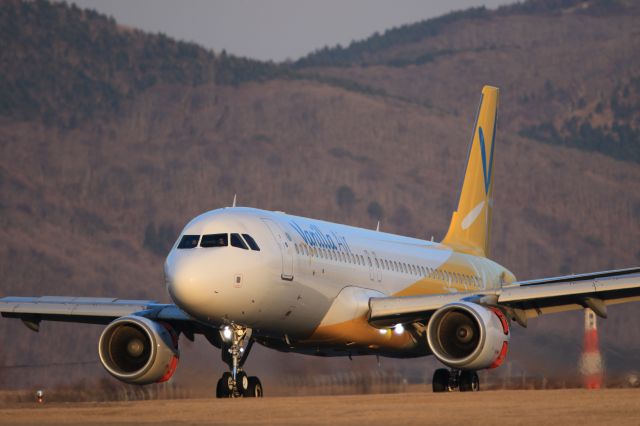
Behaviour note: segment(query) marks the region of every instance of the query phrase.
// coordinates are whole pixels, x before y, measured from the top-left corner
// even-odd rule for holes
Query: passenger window
[[[202,239],[200,243],[200,247],[221,247],[228,246],[228,234],[224,233],[225,234],[213,234],[203,235]]]
[[[239,248],[246,250],[250,249],[249,248],[245,242],[242,239],[239,234],[235,233],[234,233],[232,234],[231,235],[231,246]]]
[[[256,251],[260,251],[260,249],[259,247],[255,241],[250,235],[246,234],[242,234],[242,235],[249,246],[252,250]]]
[[[177,247],[179,249],[190,249],[196,247],[201,236],[197,235],[184,235],[181,239]]]

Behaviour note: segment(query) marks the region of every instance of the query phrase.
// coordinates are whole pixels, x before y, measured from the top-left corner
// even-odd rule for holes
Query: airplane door
[[[374,272],[372,260],[370,255],[368,251],[366,249],[364,252],[365,254],[367,264],[368,262],[370,279],[372,281],[374,281]]]
[[[281,279],[288,281],[292,281],[294,277],[293,272],[293,243],[289,235],[288,235],[272,220],[263,218],[262,220],[267,226],[279,246],[282,260],[282,264]]]

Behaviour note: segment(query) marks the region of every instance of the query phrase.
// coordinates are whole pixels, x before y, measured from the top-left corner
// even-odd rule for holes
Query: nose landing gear
[[[462,392],[470,391],[475,392],[480,390],[478,374],[475,371],[459,370],[454,369],[450,370],[444,369],[437,369],[434,373],[432,385],[433,392],[451,392],[457,389]]]
[[[249,377],[242,368],[248,356],[253,344],[251,337],[252,331],[248,328],[233,324],[229,326],[226,326],[220,331],[223,344],[221,349],[222,355],[222,359],[228,366],[231,372],[225,372],[219,380],[216,389],[216,398],[222,398],[255,397],[263,397],[263,390],[260,380],[254,376]]]

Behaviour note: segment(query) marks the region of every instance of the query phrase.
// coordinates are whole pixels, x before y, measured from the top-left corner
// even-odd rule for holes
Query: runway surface
[[[108,424],[175,423],[189,424],[296,425],[414,425],[422,424],[457,425],[468,422],[475,425],[504,424],[508,425],[543,424],[570,425],[577,424],[581,426],[609,424],[624,425],[640,425],[640,389],[612,389],[595,391],[580,390],[492,391],[473,393],[434,394],[429,392],[375,395],[301,397],[266,397],[262,399],[219,400],[212,399],[140,401],[136,402],[90,403],[50,403],[39,406],[34,403],[26,403],[0,408],[0,424],[86,424],[91,425]]]

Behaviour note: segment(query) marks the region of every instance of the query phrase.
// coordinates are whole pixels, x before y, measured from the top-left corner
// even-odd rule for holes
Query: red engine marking
[[[503,331],[505,335],[509,335],[509,326],[508,321],[506,317],[502,311],[496,308],[490,308],[498,317],[502,325]]]
[[[506,357],[508,350],[508,342],[504,341],[500,353],[496,359],[491,365],[489,368],[490,369],[496,368],[500,366],[503,362]]]
[[[161,383],[166,381],[170,379],[174,373],[177,367],[179,359],[175,355],[169,363],[167,369],[165,373],[157,382],[157,383]]]
[[[177,349],[178,347],[178,336],[174,329],[167,323],[163,322],[159,323],[168,331],[171,337],[174,348]]]

